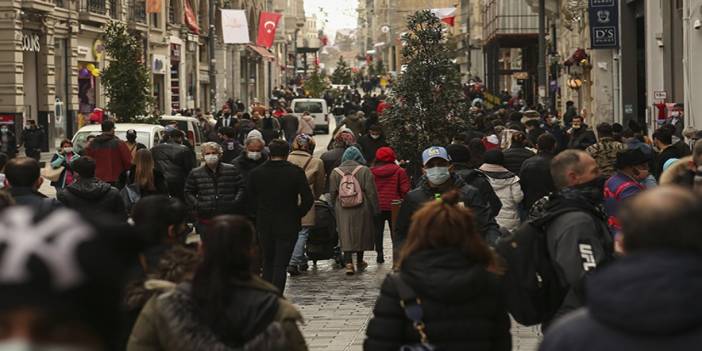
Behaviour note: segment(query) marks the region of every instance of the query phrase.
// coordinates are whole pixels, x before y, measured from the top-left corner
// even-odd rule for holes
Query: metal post
[[[551,51],[552,57],[556,57],[558,52],[557,45],[557,28],[555,23],[552,24],[551,47],[552,47]],[[551,66],[551,78],[554,82],[558,80],[558,63],[554,61]],[[550,102],[550,112],[556,113],[557,109],[557,93],[554,92],[551,97]],[[549,94],[550,92],[550,81],[548,84]]]
[[[216,11],[216,0],[210,0],[209,9],[209,49],[208,47],[210,62],[209,61],[210,91],[210,112],[214,113],[216,109],[216,63],[215,54],[216,37],[215,39],[216,32],[216,28],[214,24]]]
[[[545,22],[546,18],[545,9],[545,0],[539,0],[539,28],[538,47],[539,51],[538,58],[538,77],[537,77],[539,97],[540,97],[539,102],[543,104],[545,102],[548,95],[547,86],[547,81],[545,61],[546,55],[546,46],[545,39],[546,33]]]

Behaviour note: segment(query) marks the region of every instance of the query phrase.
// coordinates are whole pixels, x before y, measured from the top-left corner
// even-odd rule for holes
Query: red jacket
[[[121,173],[131,167],[132,160],[130,152],[125,142],[113,135],[105,134],[101,134],[91,141],[89,145],[86,149],[86,155],[94,159],[96,163],[96,178],[109,183],[114,183],[118,181]]]
[[[374,176],[379,200],[379,206],[381,211],[391,211],[391,203],[395,200],[402,200],[409,191],[410,187],[409,179],[404,169],[393,163],[383,165],[374,167],[371,170]]]

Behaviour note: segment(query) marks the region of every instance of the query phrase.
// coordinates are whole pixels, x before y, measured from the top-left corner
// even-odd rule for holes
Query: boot
[[[359,261],[357,264],[357,268],[358,272],[362,272],[365,271],[369,264],[364,261]]]
[[[287,273],[288,273],[292,276],[297,276],[301,274],[301,273],[297,265],[289,265],[287,269]]]
[[[353,263],[347,263],[345,267],[346,276],[347,275],[354,275],[355,273],[354,267]]]
[[[377,253],[377,257],[376,261],[378,264],[382,264],[385,263],[384,257],[384,253],[382,251],[378,251]]]

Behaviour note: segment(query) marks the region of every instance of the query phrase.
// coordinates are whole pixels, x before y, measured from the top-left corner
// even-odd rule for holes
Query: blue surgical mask
[[[446,182],[450,178],[450,174],[449,167],[434,167],[426,170],[426,174],[427,178],[431,184],[436,185],[440,185]]]

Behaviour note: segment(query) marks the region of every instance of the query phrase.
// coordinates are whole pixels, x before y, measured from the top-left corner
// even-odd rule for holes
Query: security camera
[[[693,26],[695,30],[700,30],[702,27],[702,21],[699,19],[698,19],[694,21]]]

